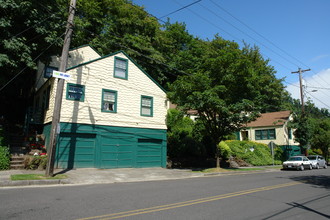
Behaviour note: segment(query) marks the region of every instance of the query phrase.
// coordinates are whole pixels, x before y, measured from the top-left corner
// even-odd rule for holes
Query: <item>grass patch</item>
[[[264,168],[271,169],[282,169],[282,165],[276,165],[274,166],[268,166]]]
[[[15,181],[18,180],[35,180],[52,179],[66,179],[68,175],[60,174],[53,177],[47,177],[43,174],[14,174],[16,175],[11,175],[11,180]]]

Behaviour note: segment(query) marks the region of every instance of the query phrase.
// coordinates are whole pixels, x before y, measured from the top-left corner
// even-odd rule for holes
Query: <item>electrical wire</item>
[[[330,106],[325,103],[311,94],[310,92],[306,91],[306,93],[307,93],[311,96],[316,100],[323,104],[325,106],[329,109],[330,109]]]
[[[195,4],[200,2],[202,0],[198,0],[192,3],[182,7],[176,10],[161,17],[159,18],[161,19],[168,16],[180,11],[189,7]]]
[[[296,65],[296,64],[291,62],[284,57],[283,56],[272,49],[258,40],[253,37],[247,33],[243,31],[239,28],[228,21],[211,10],[205,6],[204,6],[201,4],[199,4],[200,6],[214,15],[231,26],[242,33],[250,38],[261,45],[267,49],[280,57],[286,61],[294,65]],[[288,67],[287,69],[289,69]]]
[[[220,9],[225,12],[237,21],[259,36],[278,49],[284,53],[288,56],[292,58],[301,64],[309,68],[309,67],[305,65],[305,64],[296,58],[289,54],[289,53],[282,49],[274,43],[252,28],[244,22],[236,17],[231,13],[212,0],[208,0],[211,2],[215,5]]]
[[[304,66],[310,69],[310,67],[309,67],[301,61],[284,50],[258,32],[252,28],[244,22],[243,21],[239,19],[227,10],[222,7],[217,3],[212,0],[208,0],[211,2],[217,7],[228,14],[229,15],[237,21],[259,36],[260,37],[279,50],[288,56]],[[312,69],[312,72],[324,82],[330,85],[328,82],[321,77],[314,71]],[[295,65],[297,65],[291,62],[289,62]],[[288,60],[281,56],[283,58],[288,61]],[[220,18],[223,20],[226,20],[222,18]],[[230,22],[224,21],[228,23]]]
[[[58,39],[63,37],[65,33],[63,33],[60,37],[56,38],[50,45],[32,60],[33,63],[35,61],[40,58],[39,57],[43,54],[52,46],[56,43]],[[11,79],[4,85],[0,88],[0,92],[7,86],[15,79],[21,74],[29,67],[27,66],[25,67],[20,71]]]
[[[238,38],[232,34],[220,27],[214,23],[200,15],[194,11],[188,8],[187,10],[188,10],[196,16],[208,23],[210,24],[221,31],[225,33],[231,37],[244,44],[245,42],[242,40]],[[283,67],[289,70],[291,70],[290,68],[277,61],[274,59],[272,59],[268,56],[267,56],[261,52],[259,53],[261,54],[265,57],[266,57],[270,60],[277,63]],[[181,4],[177,2],[179,1],[173,0],[174,1],[179,5],[181,5]]]

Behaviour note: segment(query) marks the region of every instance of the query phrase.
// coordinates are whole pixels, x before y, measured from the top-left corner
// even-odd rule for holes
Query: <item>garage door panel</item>
[[[137,163],[137,167],[157,167],[161,166],[162,158],[162,140],[158,139],[138,139],[137,154],[136,152],[137,158],[136,157]]]
[[[101,168],[123,168],[134,167],[135,147],[135,139],[131,136],[124,136],[126,135],[117,136],[109,134],[110,135],[102,135],[101,154]]]
[[[60,142],[58,148],[57,159],[58,163],[58,167],[65,168],[76,168],[95,167],[95,162],[96,140],[96,134],[74,134],[66,133],[60,135]]]

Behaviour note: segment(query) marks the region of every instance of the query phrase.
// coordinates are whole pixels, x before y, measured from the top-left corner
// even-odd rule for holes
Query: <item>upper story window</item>
[[[276,136],[275,129],[265,129],[263,130],[256,130],[255,133],[255,139],[258,140],[272,140],[276,139]]]
[[[46,65],[44,72],[44,78],[51,78],[54,70],[57,71],[58,71],[58,68],[57,67],[47,66]]]
[[[128,61],[129,60],[118,57],[115,57],[114,70],[114,77],[118,78],[127,79],[128,77]]]
[[[69,100],[84,101],[85,87],[84,85],[74,84],[68,83],[67,85],[67,89],[66,98]]]
[[[141,96],[141,116],[148,116],[152,117],[153,115],[153,97],[145,96]]]
[[[101,107],[103,112],[117,112],[117,91],[103,89],[102,92],[102,107]]]

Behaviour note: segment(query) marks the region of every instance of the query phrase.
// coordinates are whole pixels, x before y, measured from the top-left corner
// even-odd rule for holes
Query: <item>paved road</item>
[[[0,219],[144,219],[271,219],[330,219],[330,169],[319,170],[293,171],[285,171],[262,173],[256,173],[240,175],[216,176],[176,180],[106,184],[75,186],[66,186],[6,189],[0,189]]]

